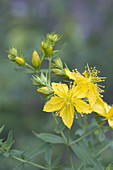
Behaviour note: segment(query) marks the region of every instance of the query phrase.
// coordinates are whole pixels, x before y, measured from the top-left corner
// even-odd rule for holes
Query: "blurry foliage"
[[[14,130],[14,134],[16,137],[16,145],[21,149],[27,145],[33,148],[32,143],[38,142],[32,137],[31,128],[40,131],[47,131],[53,127],[53,122],[50,115],[41,111],[42,109],[42,104],[35,87],[31,86],[31,81],[29,81],[28,77],[22,73],[15,72],[16,65],[10,64],[7,61],[7,57],[6,50],[13,46],[19,48],[26,56],[31,58],[32,50],[37,49],[40,44],[41,38],[45,33],[54,31],[62,35],[61,43],[67,42],[67,44],[63,51],[60,55],[64,62],[66,62],[69,68],[79,68],[78,70],[82,71],[83,66],[87,63],[91,66],[96,66],[101,72],[101,76],[106,76],[107,78],[106,82],[107,86],[104,95],[104,100],[109,103],[113,103],[113,75],[112,77],[113,69],[113,9],[113,0],[105,0],[93,1],[88,0],[84,1],[52,0],[15,0],[10,1],[6,0],[1,0],[0,3],[0,79],[0,125],[1,127],[4,123],[6,127],[4,133],[6,135],[10,129]],[[0,167],[3,170],[11,169],[13,163],[6,159],[0,157]],[[109,162],[109,158],[103,155],[103,160],[106,160],[106,166]],[[109,150],[108,155],[111,154]]]

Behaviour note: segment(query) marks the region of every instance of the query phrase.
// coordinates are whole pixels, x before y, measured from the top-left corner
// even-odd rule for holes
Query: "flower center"
[[[66,103],[69,104],[70,104],[72,100],[71,97],[72,96],[67,96],[66,99]]]

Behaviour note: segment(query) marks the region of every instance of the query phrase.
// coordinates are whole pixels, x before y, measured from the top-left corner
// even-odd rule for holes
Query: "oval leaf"
[[[48,133],[42,133],[38,134],[34,132],[33,132],[36,137],[45,141],[46,142],[53,143],[57,143],[55,144],[60,143],[64,143],[64,139],[63,141],[62,137],[60,137],[60,136]]]

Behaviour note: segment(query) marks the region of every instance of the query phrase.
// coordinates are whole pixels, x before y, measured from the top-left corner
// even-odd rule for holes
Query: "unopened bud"
[[[47,43],[43,41],[41,43],[41,50],[44,54],[46,58],[47,57],[52,54],[53,47],[51,46]]]
[[[41,50],[42,52],[48,48],[48,46],[43,40],[41,43]]]
[[[14,56],[9,54],[8,57],[11,61],[15,61],[15,57]]]
[[[57,69],[53,69],[52,72],[57,75],[60,76],[65,76],[66,75],[64,71],[65,70]]]
[[[16,56],[15,61],[19,66],[25,65],[25,60],[24,59],[20,57],[17,57]]]
[[[32,65],[37,69],[40,64],[40,59],[38,53],[34,50],[32,54]]]
[[[60,58],[55,58],[57,59],[54,59],[55,64],[53,66],[57,68],[62,70],[63,68],[63,64]]]
[[[48,56],[52,54],[53,47],[51,46],[49,46],[46,51],[46,56]]]
[[[17,49],[13,48],[12,47],[9,51],[10,54],[16,57],[17,55]]]
[[[36,90],[39,92],[46,95],[49,95],[53,93],[53,91],[51,87],[49,87],[45,86],[47,87],[42,87]]]

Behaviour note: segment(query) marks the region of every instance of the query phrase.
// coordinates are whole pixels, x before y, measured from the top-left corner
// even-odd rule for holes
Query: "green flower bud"
[[[42,52],[46,50],[48,47],[47,42],[46,44],[43,40],[41,43],[41,50]]]
[[[53,48],[52,46],[51,46],[47,43],[43,41],[41,43],[41,50],[44,54],[46,58],[47,57],[52,54]]]
[[[14,62],[15,61],[15,57],[14,56],[9,54],[8,57],[10,60]]]
[[[55,64],[54,62],[53,67],[57,68],[62,70],[63,68],[63,64],[60,58],[55,58],[57,59],[54,59]]]
[[[37,69],[40,64],[40,59],[38,53],[34,50],[32,54],[32,65]]]
[[[15,57],[15,62],[20,66],[25,65],[25,60],[21,57]]]
[[[13,48],[12,47],[9,51],[9,52],[11,55],[16,57],[17,55],[17,49]]]
[[[52,72],[57,75],[60,76],[65,76],[67,74],[63,71],[65,70],[56,69],[53,69]]]
[[[46,51],[46,56],[48,56],[52,54],[53,47],[51,46],[49,46]]]
[[[53,93],[53,91],[51,87],[44,86],[46,87],[42,87],[38,89],[37,90],[37,91],[45,95],[49,95]]]

